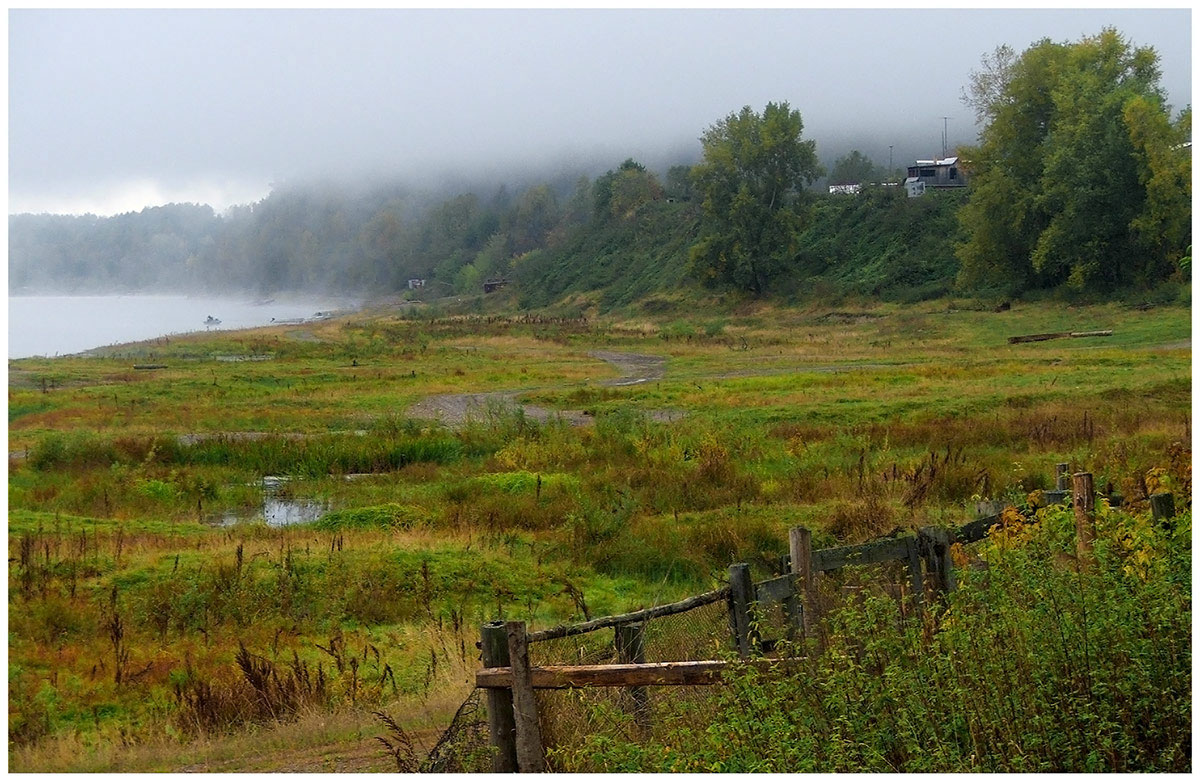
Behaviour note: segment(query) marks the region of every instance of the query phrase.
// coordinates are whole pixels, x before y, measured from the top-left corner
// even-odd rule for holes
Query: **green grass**
[[[750,561],[759,576],[779,565],[789,525],[809,525],[822,546],[857,541],[935,520],[963,520],[979,497],[1009,497],[1044,485],[1056,462],[1091,471],[1138,506],[1152,486],[1190,496],[1190,312],[1184,308],[1079,307],[1020,303],[1002,314],[949,299],[908,306],[842,301],[834,308],[795,309],[731,299],[696,317],[696,292],[616,307],[610,315],[568,322],[384,312],[320,324],[305,341],[282,329],[172,339],[169,344],[111,348],[100,356],[10,361],[10,451],[30,450],[9,468],[10,743],[18,770],[71,769],[132,756],[120,735],[195,745],[186,717],[200,706],[187,698],[211,686],[210,717],[255,720],[235,657],[241,644],[285,673],[295,661],[328,677],[312,706],[334,714],[384,705],[412,713],[431,700],[445,717],[470,681],[478,624],[502,615],[542,626],[669,601],[717,586],[730,562]],[[516,391],[527,404],[593,413],[593,425],[575,428],[502,411],[457,429],[407,417],[409,405],[431,394]],[[258,523],[214,526],[225,515],[256,516],[266,475],[285,475],[280,497],[331,508],[317,523],[277,530]],[[620,373],[588,352],[622,350],[666,357],[665,378],[630,386],[602,385]],[[1008,346],[1008,334],[1112,327],[1114,337]],[[270,361],[231,363],[216,358],[236,354],[271,354]],[[130,366],[149,357],[169,367],[140,373]],[[685,414],[673,423],[654,422],[661,410]],[[932,457],[944,466],[931,478],[921,466]]]

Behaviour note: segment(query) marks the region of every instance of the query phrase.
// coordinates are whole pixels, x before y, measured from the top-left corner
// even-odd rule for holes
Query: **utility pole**
[[[889,145],[889,156],[888,177],[889,181],[893,178],[894,174],[893,159],[893,149],[894,145]]]
[[[952,117],[942,116],[944,124],[942,138],[942,158],[945,159],[947,155],[947,145],[948,139],[947,134],[948,120]]]

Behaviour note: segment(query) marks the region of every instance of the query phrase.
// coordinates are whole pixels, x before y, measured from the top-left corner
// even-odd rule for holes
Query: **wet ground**
[[[486,417],[490,409],[519,407],[530,418],[542,422],[557,418],[573,425],[589,425],[594,418],[584,410],[554,410],[531,404],[523,404],[517,401],[518,395],[536,390],[557,390],[568,386],[550,387],[483,393],[443,394],[426,398],[409,408],[408,415],[415,418],[437,420],[450,427],[458,427],[469,419]],[[599,382],[604,387],[617,387],[634,385],[661,379],[665,374],[665,358],[654,355],[606,351],[593,351],[589,356],[608,362],[622,372],[621,376]],[[649,413],[651,419],[667,422],[679,419],[685,414],[679,411],[662,410]]]

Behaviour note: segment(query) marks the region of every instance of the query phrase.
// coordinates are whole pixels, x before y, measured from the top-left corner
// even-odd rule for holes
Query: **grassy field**
[[[470,688],[479,623],[501,616],[547,624],[633,609],[710,588],[732,561],[749,561],[761,575],[786,551],[786,529],[800,522],[814,528],[818,546],[861,541],[899,528],[967,518],[980,498],[1013,498],[1047,485],[1055,463],[1069,460],[1136,506],[1162,487],[1190,497],[1191,385],[1190,309],[1024,304],[999,313],[941,300],[911,307],[877,305],[835,310],[741,306],[716,317],[629,314],[596,320],[433,315],[419,310],[371,311],[326,323],[157,340],[81,357],[9,361],[9,765],[12,770],[389,769],[373,737],[384,732],[371,711],[383,709],[430,743]],[[264,477],[281,477],[276,499],[326,510],[315,523],[272,528],[261,521]],[[410,416],[410,407],[431,396],[498,393],[454,424]],[[596,350],[665,358],[663,377],[630,385],[613,384],[623,373]],[[1007,345],[1010,334],[1103,329],[1112,337]],[[564,420],[537,421],[521,405],[563,412]]]

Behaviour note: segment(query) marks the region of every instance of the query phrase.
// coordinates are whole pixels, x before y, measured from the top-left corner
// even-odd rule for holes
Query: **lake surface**
[[[66,355],[99,347],[197,331],[238,329],[269,325],[274,321],[293,321],[315,317],[316,313],[355,307],[356,302],[333,298],[281,298],[266,302],[257,302],[251,298],[171,295],[111,295],[107,296],[13,296],[8,298],[8,357],[13,358]],[[205,324],[208,317],[220,320],[220,324]]]

